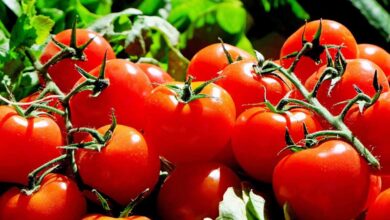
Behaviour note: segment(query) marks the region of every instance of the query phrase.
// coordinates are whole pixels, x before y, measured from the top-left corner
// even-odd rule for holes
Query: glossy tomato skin
[[[145,74],[147,75],[153,86],[154,87],[156,87],[161,84],[174,81],[172,77],[160,67],[152,64],[146,63],[136,63],[137,66],[144,71]]]
[[[141,133],[130,127],[121,125],[117,125],[112,137],[106,146],[100,152],[92,150],[81,149],[76,152],[76,160],[79,170],[80,175],[84,183],[103,193],[122,205],[127,205],[133,199],[148,188],[152,190],[157,182],[159,174],[160,166],[159,158],[155,150],[146,143]],[[97,130],[103,134],[109,128],[109,124]],[[89,136],[83,141],[91,141],[93,137]]]
[[[0,182],[6,182],[26,184],[28,179],[28,174],[35,169],[45,163],[61,155],[61,151],[58,147],[63,145],[63,140],[60,128],[58,126],[51,118],[43,116],[44,117],[35,117],[25,118],[19,115],[13,107],[7,106],[0,106],[0,162]]]
[[[75,65],[76,65],[82,68],[87,72],[100,65],[103,61],[105,52],[107,51],[107,59],[115,59],[115,54],[109,43],[100,35],[90,30],[82,29],[76,29],[76,43],[78,47],[88,42],[91,38],[95,38],[86,48],[84,52],[86,59],[85,61],[68,59],[64,59],[50,67],[48,71],[50,76],[63,92],[69,92],[77,81],[82,76],[76,71]],[[45,48],[40,59],[41,63],[45,63],[62,50],[51,41]],[[66,45],[70,45],[72,29],[68,29],[61,32],[54,36],[54,39]]]
[[[351,32],[343,25],[335,21],[322,19],[322,30],[320,40],[320,45],[330,44],[333,45],[343,45],[341,51],[346,59],[353,59],[358,57],[358,51],[357,44],[355,39]],[[302,43],[302,36],[304,32],[307,41],[312,41],[315,34],[319,26],[320,20],[317,20],[306,23],[306,27],[304,25],[291,35],[285,42],[281,49],[280,55],[281,63],[284,68],[289,68],[295,58],[281,59],[288,55],[301,50],[303,46]],[[298,63],[294,71],[298,78],[303,82],[320,67],[326,64],[326,54],[324,50],[320,56],[321,62],[318,66],[310,57],[302,57]],[[337,52],[337,49],[328,49],[333,58]]]
[[[354,88],[355,85],[362,90],[366,94],[371,97],[376,93],[373,84],[375,70],[377,70],[378,81],[383,88],[382,91],[384,92],[389,90],[389,85],[386,77],[382,70],[374,63],[368,60],[362,59],[354,59],[350,60],[347,60],[347,67],[339,82],[337,83],[329,94],[328,93],[330,86],[330,80],[323,82],[318,91],[317,98],[321,104],[325,106],[330,112],[336,115],[340,113],[346,104],[345,101],[353,98],[358,94]],[[321,76],[326,66],[322,66],[316,73],[309,77],[304,86],[310,91],[314,88],[316,83]]]
[[[378,100],[371,106],[367,108],[361,113],[358,108],[358,106],[354,106],[348,113],[345,119],[345,123],[356,136],[372,153],[372,154],[378,158],[381,166],[381,168],[376,172],[381,175],[390,175],[390,149],[388,146],[388,140],[387,138],[390,134],[388,127],[387,127],[390,122],[390,92],[386,92],[381,94]]]
[[[77,94],[70,99],[70,107],[72,114],[71,120],[75,127],[90,127],[97,128],[111,123],[110,115],[113,109],[118,123],[139,129],[143,128],[145,117],[144,107],[145,103],[145,97],[151,92],[152,88],[150,81],[142,70],[140,69],[132,62],[120,59],[107,60],[105,71],[105,79],[109,79],[109,86],[106,88],[96,97],[91,97],[91,91],[84,91]],[[98,76],[100,70],[100,66],[92,70],[90,74]],[[76,84],[82,83],[86,79],[82,78]]]
[[[359,58],[366,59],[367,59],[373,62],[379,66],[383,71],[388,78],[390,75],[390,55],[387,51],[380,47],[372,44],[358,44],[359,54]]]
[[[200,92],[210,97],[201,98],[187,103],[179,102],[175,95],[178,95],[164,84],[154,89],[151,94],[147,97],[146,110],[147,117],[145,127],[145,136],[149,144],[159,150],[160,155],[174,163],[185,163],[197,161],[209,161],[216,157],[219,152],[223,150],[228,146],[236,115],[233,101],[229,94],[222,88],[214,84],[209,84]],[[174,82],[168,84],[183,87],[184,83],[180,82]],[[192,89],[197,87],[203,82],[192,82]]]
[[[248,175],[257,180],[269,183],[272,183],[272,176],[274,168],[280,159],[291,152],[288,150],[281,151],[286,147],[285,136],[286,128],[295,142],[301,141],[304,137],[303,123],[305,124],[309,132],[313,132],[321,130],[321,126],[315,117],[313,113],[305,109],[299,108],[287,111],[283,114],[273,113],[269,109],[261,107],[252,107],[241,114],[237,119],[232,137],[232,145],[234,154],[238,162],[242,168]]]
[[[255,73],[253,67],[256,63],[252,61],[244,60],[229,65],[220,73],[221,79],[215,83],[219,85],[225,89],[232,97],[234,101],[238,115],[246,109],[250,108],[252,104],[256,104],[264,102],[264,96],[266,92],[266,97],[271,103],[276,105],[286,94],[290,89],[281,79],[275,76],[264,74],[260,76]]]
[[[386,220],[389,218],[390,202],[390,189],[387,189],[379,194],[374,203],[369,208],[365,219],[368,220]]]
[[[196,53],[191,60],[189,64],[187,72],[187,76],[193,76],[195,81],[207,81],[214,78],[218,76],[218,72],[222,70],[230,64],[225,54],[221,43],[216,43],[205,47]],[[255,61],[256,59],[251,55],[245,51],[237,47],[228,44],[224,44],[226,50],[230,53],[233,60],[235,61],[240,56],[242,59]]]
[[[150,218],[143,216],[132,216],[120,218],[118,218],[106,216],[99,214],[91,214],[87,216],[86,216],[80,220],[150,220]]]
[[[367,163],[351,145],[340,140],[329,140],[321,143],[316,147],[298,152],[287,156],[280,161],[275,168],[273,176],[273,188],[277,199],[280,205],[288,203],[292,210],[293,215],[302,220],[308,219],[313,220],[331,219],[335,220],[354,219],[364,210],[369,196],[371,182],[370,177],[370,169]]]
[[[65,137],[66,133],[66,129],[64,117],[59,114],[55,113],[50,113],[50,114],[56,123],[57,123],[61,130],[63,134],[63,137]],[[63,111],[64,109],[59,99],[55,97],[51,98],[49,98],[47,97],[51,95],[49,94],[44,97],[45,100],[43,101],[48,102],[49,107],[50,106],[56,108]],[[35,102],[40,95],[40,92],[36,92],[20,100],[20,102],[25,103]],[[21,107],[25,109],[26,109],[31,105],[22,105]]]
[[[75,183],[67,177],[59,174],[50,174],[44,178],[40,188],[30,196],[25,194],[15,187],[10,189],[0,197],[0,219],[15,220],[38,220],[79,220],[86,213],[86,203],[82,194]]]
[[[202,220],[207,217],[214,219],[218,216],[218,205],[228,187],[240,187],[240,181],[233,171],[223,165],[216,163],[198,163],[193,164],[179,165],[165,181],[158,196],[158,213],[163,220],[179,219],[184,220]]]

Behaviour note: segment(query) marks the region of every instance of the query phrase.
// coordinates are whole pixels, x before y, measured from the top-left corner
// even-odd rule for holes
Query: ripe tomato
[[[390,200],[390,189],[387,189],[379,194],[374,203],[369,208],[365,219],[368,220],[386,220],[389,218]]]
[[[382,70],[374,63],[368,60],[362,59],[353,59],[351,60],[347,60],[347,67],[339,82],[334,87],[329,94],[328,92],[331,84],[330,80],[323,82],[318,91],[317,97],[321,104],[325,106],[330,112],[336,115],[340,113],[346,104],[344,101],[354,98],[357,94],[353,86],[359,87],[366,95],[372,97],[376,92],[373,86],[373,82],[375,70],[377,70],[378,81],[383,88],[382,92],[389,91],[389,85],[386,77]],[[316,73],[309,77],[305,84],[305,86],[309,91],[313,89],[318,80],[321,76],[326,66],[322,66]]]
[[[189,64],[187,72],[187,76],[192,75],[196,81],[206,81],[214,78],[218,76],[218,72],[225,68],[229,63],[228,59],[226,56],[221,43],[216,43],[205,47],[196,53],[191,60]],[[245,60],[249,59],[250,60],[255,61],[256,59],[251,55],[245,51],[237,47],[228,44],[224,44],[226,50],[230,53],[233,60],[235,61],[239,57]]]
[[[389,130],[387,126],[390,122],[390,92],[384,92],[379,98],[373,105],[367,108],[360,113],[358,106],[354,106],[348,113],[346,116],[345,121],[346,124],[351,130],[359,139],[372,153],[372,154],[378,158],[381,165],[381,169],[377,172],[381,175],[390,175],[390,149],[388,146],[388,140],[387,138],[390,134]]]
[[[106,216],[99,214],[92,214],[84,217],[82,220],[150,220],[150,218],[143,216],[132,216],[120,218],[118,218]]]
[[[215,158],[217,154],[228,146],[236,115],[233,101],[229,94],[222,88],[212,83],[204,88],[200,93],[209,96],[184,103],[179,101],[176,93],[165,85],[161,85],[155,88],[147,98],[146,109],[145,136],[149,144],[159,150],[160,155],[174,163],[183,163],[197,161],[206,161]],[[177,82],[173,82],[168,85],[175,85],[182,88],[185,83]],[[191,85],[193,89],[197,87],[203,82],[193,82]]]
[[[375,200],[380,193],[382,189],[382,180],[381,176],[376,175],[372,174],[370,177],[370,184],[368,198],[364,210],[367,210]]]
[[[160,67],[152,64],[146,63],[136,63],[137,66],[144,71],[145,74],[147,75],[153,86],[154,87],[156,87],[161,84],[174,81],[172,77]]]
[[[390,75],[390,55],[387,51],[380,47],[375,45],[369,44],[358,44],[359,54],[359,58],[367,59],[373,62],[379,66],[383,71],[388,78]]]
[[[0,162],[0,182],[10,182],[23,184],[27,183],[29,173],[43,164],[61,155],[61,151],[58,147],[63,145],[63,141],[60,128],[58,126],[50,117],[33,117],[25,118],[19,115],[13,107],[7,106],[0,106]]]
[[[31,195],[27,195],[15,187],[11,188],[0,197],[0,219],[9,220],[38,220],[78,220],[86,213],[86,204],[83,196],[74,182],[67,177],[59,174],[48,174],[43,180],[39,189]]]
[[[158,196],[158,212],[162,219],[167,220],[177,219],[184,220],[202,220],[207,217],[214,219],[218,216],[218,205],[228,187],[240,187],[240,181],[233,171],[223,165],[216,163],[197,163],[195,164],[179,165],[166,180],[162,187]]]
[[[126,205],[139,194],[148,188],[152,190],[158,179],[160,167],[159,157],[156,152],[152,147],[148,146],[143,137],[138,131],[130,127],[121,125],[117,125],[112,137],[104,148],[100,152],[93,150],[81,149],[76,152],[76,162],[78,166],[80,175],[84,183],[103,193],[122,205]],[[105,126],[97,130],[103,134],[108,130],[109,126]],[[89,136],[84,141],[91,141],[93,137]]]
[[[143,124],[145,119],[145,110],[144,112],[145,97],[152,91],[152,86],[145,73],[132,62],[120,59],[107,60],[105,71],[105,78],[109,80],[109,86],[106,88],[96,97],[91,97],[91,91],[84,91],[77,94],[70,99],[70,108],[72,113],[71,118],[72,122],[75,127],[90,127],[97,128],[111,123],[110,113],[114,109],[118,123],[139,129],[143,128]],[[92,70],[89,74],[99,76],[100,66]],[[86,79],[82,78],[76,84],[82,83]]]
[[[304,137],[303,123],[305,124],[309,132],[313,132],[321,130],[319,123],[313,113],[305,109],[298,108],[287,111],[283,114],[273,113],[269,109],[261,107],[253,107],[242,113],[237,119],[232,137],[232,145],[234,154],[239,164],[248,175],[258,180],[271,183],[273,170],[279,160],[288,154],[288,150],[281,152],[286,146],[285,137],[286,128],[295,142],[301,141]]]
[[[232,97],[234,101],[238,115],[246,109],[251,108],[250,104],[256,104],[264,102],[264,95],[266,92],[267,99],[273,104],[277,104],[286,94],[290,89],[283,81],[283,80],[273,75],[268,74],[258,75],[253,68],[254,62],[246,60],[247,61],[242,61],[236,62],[228,66],[220,73],[221,79],[215,83],[219,85],[225,89]]]
[[[66,130],[65,121],[63,117],[59,114],[53,113],[49,113],[54,117],[52,117],[56,123],[57,123],[61,130],[65,138]],[[51,98],[44,101],[48,101],[48,105],[52,107],[54,107],[60,110],[64,110],[64,109],[60,102],[58,98]],[[33,102],[36,101],[40,94],[39,92],[36,92],[20,100],[20,102],[25,103]],[[22,105],[21,107],[25,109],[26,109],[31,105]],[[51,95],[49,94],[46,97]]]
[[[319,40],[320,45],[330,44],[344,46],[341,50],[345,58],[350,59],[357,58],[358,54],[357,44],[355,39],[351,32],[344,26],[336,21],[328,20],[322,20],[322,29],[321,36]],[[281,59],[285,56],[301,50],[303,46],[302,41],[303,32],[305,37],[308,41],[312,41],[321,21],[319,20],[309,22],[300,28],[287,39],[282,47],[280,54],[281,62],[282,66],[288,69],[295,58]],[[320,65],[316,64],[316,62],[307,56],[303,56],[298,63],[294,71],[298,78],[303,82],[321,66],[326,64],[326,55],[325,51],[320,52],[319,56],[320,60]],[[331,56],[334,57],[338,49],[329,49]]]
[[[78,47],[86,43],[92,38],[94,39],[86,48],[84,51],[85,57],[85,61],[75,60],[68,58],[60,61],[49,68],[48,72],[53,80],[63,92],[69,92],[77,81],[82,76],[76,71],[75,64],[82,68],[87,72],[100,65],[103,61],[105,52],[107,51],[107,59],[115,59],[115,54],[109,43],[100,35],[90,30],[82,29],[76,29],[76,43]],[[57,54],[61,49],[52,42],[50,42],[45,48],[41,56],[40,61],[44,64]],[[61,43],[70,46],[71,34],[72,30],[68,29],[57,34],[54,39]]]
[[[280,161],[275,168],[273,176],[273,188],[279,204],[283,205],[286,203],[291,207],[293,214],[299,219],[303,220],[308,219],[329,220],[354,219],[363,211],[368,200],[371,182],[371,178],[370,169],[367,163],[351,145],[340,140],[329,140],[321,143],[316,147],[298,152],[287,156]]]

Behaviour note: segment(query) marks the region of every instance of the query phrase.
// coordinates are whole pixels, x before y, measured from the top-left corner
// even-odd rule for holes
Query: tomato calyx
[[[126,218],[132,216],[134,209],[145,197],[148,192],[149,194],[150,189],[148,188],[147,188],[138,195],[127,204],[125,208],[121,211],[118,217],[119,218]],[[113,211],[113,210],[110,206],[110,204],[106,198],[106,197],[101,194],[98,190],[94,189],[92,189],[92,191],[96,196],[102,207],[106,213],[106,214],[110,216],[114,216]]]
[[[218,39],[220,42],[223,50],[228,62],[228,64],[231,64],[238,61],[242,60],[242,57],[240,56],[239,55],[235,61],[232,56],[226,48],[222,39],[223,38],[218,37]]]
[[[194,77],[190,76],[189,76],[187,80],[184,83],[184,85],[181,89],[179,86],[167,84],[165,86],[175,92],[177,95],[175,96],[178,101],[182,103],[186,104],[198,99],[205,98],[211,98],[210,96],[201,93],[204,88],[211,83],[212,83],[220,79],[222,77],[217,77],[208,81],[204,82],[198,86],[194,89],[193,90],[191,85],[193,78]]]

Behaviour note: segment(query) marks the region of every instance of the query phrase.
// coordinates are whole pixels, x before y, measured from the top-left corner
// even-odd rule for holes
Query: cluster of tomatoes
[[[280,205],[287,207],[291,215],[299,219],[353,219],[367,214],[366,219],[386,219],[386,209],[390,207],[390,191],[381,192],[390,173],[390,153],[388,146],[386,125],[390,122],[390,97],[388,77],[390,73],[390,54],[375,45],[358,44],[349,30],[339,23],[329,20],[318,20],[306,24],[287,39],[281,51],[281,59],[271,64],[275,67],[268,72],[263,60],[229,44],[214,44],[201,49],[190,61],[185,82],[178,82],[162,69],[152,64],[133,63],[124,59],[117,59],[109,43],[102,36],[87,30],[67,30],[57,34],[44,50],[40,60],[44,67],[35,66],[42,74],[43,91],[33,94],[17,103],[0,106],[0,181],[8,186],[0,191],[0,219],[62,219],[66,220],[113,219],[103,214],[88,213],[91,209],[87,207],[86,198],[95,204],[106,198],[111,206],[124,207],[140,196],[147,196],[156,191],[157,214],[162,219],[215,219],[218,215],[218,205],[228,187],[240,187],[240,182],[248,179],[272,185],[275,196]],[[334,125],[350,130],[379,160],[381,168],[372,167],[350,141],[346,140]],[[130,210],[121,213],[121,219],[150,219],[143,216],[129,216]],[[334,121],[325,120],[319,113],[325,109],[334,115]],[[168,171],[168,176],[161,185],[158,180],[162,170]],[[173,170],[161,165],[160,158],[174,166]],[[302,88],[315,92],[308,97],[300,93]],[[308,41],[311,47],[303,55],[299,53]],[[323,106],[312,106],[311,99],[318,100]],[[330,70],[338,70],[326,77],[323,73]],[[358,94],[363,98],[349,105]],[[289,100],[294,103],[282,104],[281,100]],[[67,52],[72,51],[72,57],[66,57]]]

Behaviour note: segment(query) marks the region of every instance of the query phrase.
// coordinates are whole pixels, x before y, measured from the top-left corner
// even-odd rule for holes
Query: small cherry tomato
[[[174,81],[172,77],[160,67],[152,64],[146,63],[136,63],[137,66],[141,68],[148,77],[154,87],[156,87],[161,84]]]
[[[159,158],[156,152],[152,147],[148,146],[143,137],[138,131],[133,128],[121,125],[117,125],[110,140],[101,151],[84,149],[77,150],[76,155],[76,162],[78,166],[80,175],[84,183],[103,193],[121,205],[126,205],[133,199],[148,188],[152,190],[157,182],[160,169],[160,163]],[[109,126],[105,126],[97,130],[103,134],[108,130]],[[83,142],[91,141],[93,137],[89,136]]]
[[[314,49],[319,53],[314,55],[319,59],[319,63],[317,63],[311,58],[307,56],[303,56],[299,61],[294,71],[298,78],[303,82],[320,67],[326,64],[326,55],[325,50],[321,49],[321,46],[326,45],[337,45],[342,46],[341,51],[346,59],[353,59],[358,57],[358,50],[356,40],[350,31],[343,25],[335,21],[329,20],[322,20],[322,31],[319,40],[320,47]],[[295,58],[282,59],[286,56],[301,50],[303,46],[302,39],[303,33],[307,41],[312,41],[319,26],[321,20],[314,20],[301,27],[288,38],[283,45],[280,54],[282,67],[289,68]],[[334,57],[338,50],[334,48],[329,48],[330,55]]]
[[[0,219],[5,220],[55,220],[79,220],[86,212],[86,203],[82,194],[75,183],[67,177],[59,174],[48,174],[43,180],[39,189],[30,195],[26,194],[16,187],[10,189],[0,197]]]
[[[52,79],[63,92],[69,92],[73,87],[76,82],[81,76],[76,70],[75,65],[76,65],[82,68],[87,72],[100,65],[103,61],[105,52],[107,52],[107,59],[115,59],[115,54],[109,43],[100,35],[90,30],[82,29],[76,29],[76,42],[77,46],[81,46],[86,43],[92,38],[93,38],[92,42],[84,49],[85,61],[69,59],[71,58],[64,59],[53,65],[49,68],[48,72]],[[54,56],[62,50],[51,41],[50,41],[42,53],[40,61],[44,64],[50,60]],[[72,30],[68,29],[61,32],[55,35],[54,39],[63,44],[69,46],[70,44]]]
[[[390,55],[387,51],[380,47],[372,44],[358,44],[359,54],[359,58],[366,59],[367,59],[373,62],[379,66],[383,71],[387,77],[390,77]]]
[[[229,65],[229,61],[224,51],[221,43],[216,43],[205,47],[196,53],[191,60],[189,64],[187,72],[187,76],[193,76],[195,81],[207,81],[214,78],[218,76],[218,72],[222,70]],[[225,48],[230,54],[234,62],[239,56],[244,60],[248,59],[253,61],[257,60],[254,57],[245,51],[237,47],[228,44],[224,44]]]
[[[389,218],[390,202],[390,189],[387,189],[379,194],[375,201],[369,208],[365,219],[368,220],[386,220]]]

